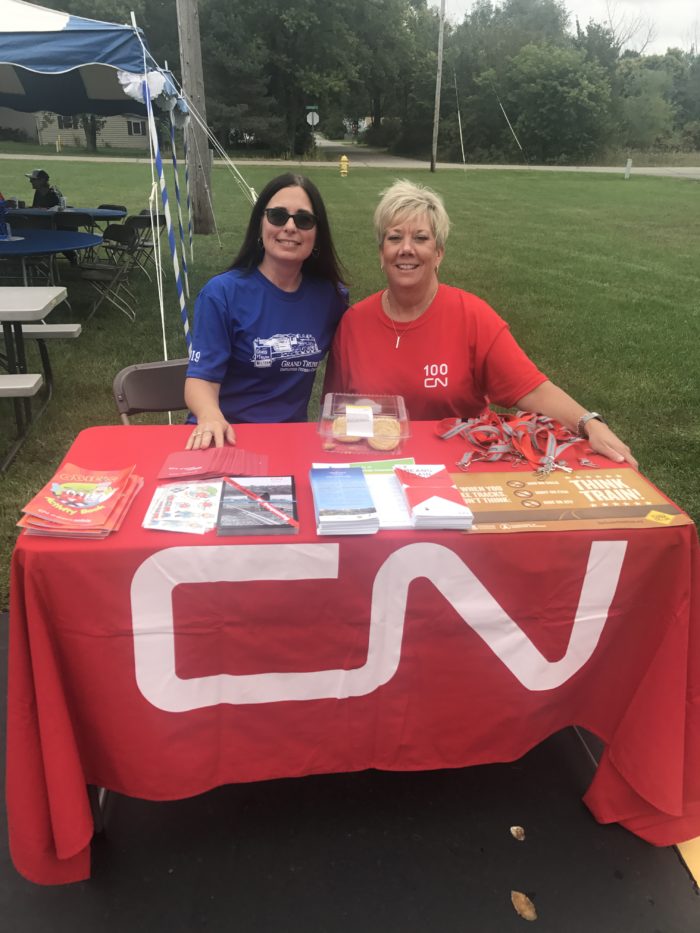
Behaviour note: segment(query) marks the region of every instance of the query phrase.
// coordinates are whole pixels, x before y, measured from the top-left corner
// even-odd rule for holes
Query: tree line
[[[556,163],[595,161],[610,150],[700,151],[700,57],[696,50],[668,49],[664,55],[642,54],[625,48],[629,34],[606,23],[572,21],[564,0],[477,0],[460,24],[446,22],[438,159],[461,162],[460,115],[466,161]],[[318,106],[321,131],[331,138],[363,128],[366,141],[405,155],[428,158],[431,146],[440,12],[421,0],[198,0],[208,123],[222,144],[229,149],[259,149],[278,154],[303,154],[314,145],[306,108]],[[61,8],[76,14],[127,23],[133,9],[157,60],[178,73],[179,57],[175,0],[65,0]]]

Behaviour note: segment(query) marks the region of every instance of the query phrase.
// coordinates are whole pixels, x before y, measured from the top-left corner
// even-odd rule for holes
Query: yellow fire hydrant
[[[348,175],[349,163],[349,158],[345,155],[341,155],[339,162],[339,171],[341,177],[345,177]]]

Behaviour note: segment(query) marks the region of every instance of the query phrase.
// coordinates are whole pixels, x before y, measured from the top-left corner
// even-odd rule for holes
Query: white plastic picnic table
[[[66,299],[66,288],[58,286],[34,287],[0,287],[0,317],[5,345],[4,366],[6,373],[0,375],[0,397],[13,397],[17,430],[17,437],[9,452],[0,464],[0,473],[11,462],[26,437],[33,420],[41,414],[51,395],[50,379],[47,379],[47,397],[41,408],[34,415],[31,404],[31,398],[39,389],[44,381],[42,375],[28,373],[23,326],[42,322],[52,309]],[[45,369],[50,375],[50,367]]]

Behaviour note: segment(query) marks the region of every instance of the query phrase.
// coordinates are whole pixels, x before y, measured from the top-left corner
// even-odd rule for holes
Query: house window
[[[146,136],[146,126],[144,121],[138,121],[128,120],[127,125],[128,135]]]
[[[73,129],[80,129],[79,117],[75,116],[65,116],[57,115],[58,127],[60,130]]]

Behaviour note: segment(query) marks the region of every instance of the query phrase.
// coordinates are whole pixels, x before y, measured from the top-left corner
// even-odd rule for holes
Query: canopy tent
[[[187,107],[171,75],[159,68],[147,49],[143,35],[136,25],[126,26],[79,17],[31,4],[22,0],[0,0],[0,106],[24,112],[50,111],[64,115],[88,113],[101,115],[138,114],[147,117],[151,149],[151,195],[149,199],[153,240],[158,248],[159,241],[156,217],[158,209],[155,199],[160,192],[167,225],[174,269],[188,349],[190,340],[187,315],[158,140],[153,113],[152,102],[171,112],[171,122],[186,122]],[[165,359],[167,355],[160,255],[157,249],[157,276]]]
[[[191,113],[207,132],[212,143],[224,157],[246,197],[254,204],[256,195],[227,157],[198,114],[186,101],[171,74],[159,68],[148,50],[142,32],[134,25],[121,25],[75,16],[35,5],[22,0],[0,0],[0,107],[26,112],[48,111],[64,115],[88,113],[102,115],[136,114],[146,117],[149,129],[152,181],[149,201],[154,243],[160,244],[155,216],[160,212],[154,200],[159,192],[165,217],[186,343],[189,351],[190,339],[185,293],[189,295],[185,259],[185,239],[181,214],[173,127],[185,127]],[[183,287],[152,104],[170,112],[172,152],[185,283]],[[165,358],[167,354],[160,258],[158,254],[158,288]],[[193,250],[191,215],[188,219],[190,258]],[[185,155],[187,179],[187,146],[185,133]],[[186,204],[190,213],[189,184]]]
[[[129,113],[146,115],[144,104],[128,97],[119,78],[119,72],[129,73],[135,78],[147,72],[166,77],[148,52],[143,36],[136,27],[92,20],[37,6],[21,0],[0,0],[0,106],[24,112],[49,111],[64,115],[91,113],[105,116]]]

